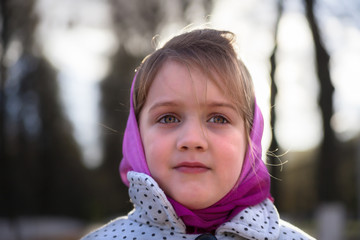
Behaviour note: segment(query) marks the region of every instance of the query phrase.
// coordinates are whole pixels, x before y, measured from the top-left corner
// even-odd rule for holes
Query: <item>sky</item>
[[[98,84],[108,71],[111,55],[117,47],[116,38],[110,27],[109,8],[105,1],[97,0],[60,1],[38,0],[38,10],[42,16],[38,34],[44,53],[59,71],[58,79],[60,86],[63,105],[74,126],[76,138],[82,147],[86,164],[90,167],[97,167],[101,162],[102,141],[100,137],[99,103],[100,95]],[[277,116],[276,134],[281,147],[287,151],[305,151],[316,147],[322,140],[321,118],[317,103],[319,88],[314,67],[314,48],[300,0],[285,1],[283,17],[280,21],[278,36],[279,46],[277,58],[278,66],[276,81],[279,91],[276,103]],[[346,141],[360,133],[360,97],[358,93],[360,89],[360,69],[357,65],[360,61],[360,16],[354,12],[356,1],[321,0],[317,11],[326,46],[331,56],[331,76],[336,90],[334,95],[335,109],[332,125],[340,139]],[[204,23],[209,20],[212,27],[233,31],[237,35],[239,55],[249,69],[254,82],[257,100],[263,112],[265,123],[265,130],[262,148],[266,149],[271,139],[269,122],[270,72],[269,57],[273,49],[274,27],[276,13],[275,0],[217,0],[215,4],[213,14],[204,17]],[[159,34],[165,37],[181,30],[178,25],[165,27]],[[76,22],[73,27],[69,28],[71,24]]]

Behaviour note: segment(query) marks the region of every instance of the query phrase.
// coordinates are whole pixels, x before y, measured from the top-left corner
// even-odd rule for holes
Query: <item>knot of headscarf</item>
[[[189,209],[173,199],[167,196],[170,202],[178,215],[183,221],[187,227],[187,233],[193,233],[212,232],[220,225],[228,221],[244,209],[257,204],[270,197],[270,177],[266,167],[262,159],[262,151],[261,142],[263,131],[263,118],[260,110],[255,102],[252,128],[250,134],[250,139],[238,182],[230,192],[215,204],[204,209],[196,210]],[[123,182],[128,186],[127,173],[130,171],[144,173],[151,176],[145,156],[141,138],[133,104],[133,95],[136,77],[136,74],[131,87],[130,100],[130,111],[124,135],[123,144],[123,158],[120,164],[120,174]]]

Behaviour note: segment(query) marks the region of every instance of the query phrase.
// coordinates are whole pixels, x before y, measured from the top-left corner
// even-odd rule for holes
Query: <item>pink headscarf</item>
[[[270,193],[270,177],[266,167],[262,159],[262,152],[261,141],[263,130],[263,118],[260,110],[256,103],[255,104],[253,124],[250,135],[251,143],[248,147],[238,182],[232,190],[218,202],[208,208],[197,210],[191,210],[174,200],[168,197],[176,212],[186,225],[188,233],[193,233],[212,232],[221,224],[228,221],[245,208],[255,205],[263,201],[267,198],[271,198]],[[123,182],[129,187],[127,176],[128,171],[132,171],[144,173],[151,176],[145,157],[142,143],[133,105],[133,96],[136,74],[132,84],[130,99],[130,111],[123,141],[123,158],[120,164],[120,174]]]

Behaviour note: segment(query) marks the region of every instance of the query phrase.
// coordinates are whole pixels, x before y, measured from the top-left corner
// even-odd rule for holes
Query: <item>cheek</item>
[[[243,163],[245,156],[247,146],[246,142],[245,137],[240,134],[234,134],[236,135],[229,136],[225,139],[216,142],[217,147],[217,157],[219,160],[219,167],[224,171],[229,173],[227,177],[231,178],[231,179],[235,178],[237,179],[240,175]]]
[[[157,148],[157,144],[153,141],[152,142],[149,138],[145,138],[143,141],[143,145],[145,154],[146,160],[150,169],[151,166],[157,158],[158,160],[158,156],[160,153]]]
[[[167,154],[166,151],[168,148],[167,142],[164,137],[164,134],[159,133],[159,131],[153,126],[148,123],[148,117],[140,115],[140,120],[140,125],[139,123],[141,137],[146,161],[148,167],[151,174],[155,179],[159,177],[164,171],[163,170],[166,165],[165,159]]]
[[[226,146],[228,147],[224,147],[221,153],[221,154],[222,155],[218,154],[218,157],[219,155],[221,160],[219,161],[223,170],[228,172],[231,173],[232,178],[234,175],[238,176],[240,175],[244,159],[245,156],[244,151],[241,150],[239,146],[232,147]]]
[[[146,160],[150,171],[152,175],[156,175],[157,172],[167,165],[167,159],[169,159],[169,155],[168,150],[170,148],[169,143],[163,136],[156,136],[153,134],[147,134],[143,140],[143,144],[145,153]]]
[[[238,182],[242,171],[244,159],[244,155],[241,151],[234,150],[225,155],[223,155],[223,160],[220,167],[219,168],[221,176],[222,187],[227,190],[226,191],[226,192],[230,191]]]
[[[232,155],[236,155],[238,156],[243,155],[246,150],[247,144],[245,134],[241,131],[237,129],[232,129],[232,131],[227,131],[226,134],[221,135],[217,135],[213,138],[213,142],[214,146],[220,154],[220,151],[222,154],[231,156]]]

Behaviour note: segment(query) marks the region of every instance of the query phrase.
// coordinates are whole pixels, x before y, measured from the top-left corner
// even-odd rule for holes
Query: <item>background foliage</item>
[[[87,167],[83,147],[74,134],[74,124],[66,113],[61,93],[59,69],[52,64],[41,45],[37,32],[43,17],[38,9],[39,2],[33,0],[3,0],[1,4],[1,64],[0,121],[0,216],[10,220],[25,216],[40,216],[44,215],[69,216],[87,221],[99,221],[126,213],[131,209],[126,188],[121,182],[118,172],[118,167],[121,156],[122,133],[126,123],[128,111],[129,88],[135,69],[141,61],[153,48],[151,38],[166,29],[179,29],[190,24],[208,20],[217,2],[213,0],[194,1],[186,0],[175,0],[171,1],[153,0],[141,1],[109,0],[105,2],[109,6],[107,27],[111,28],[116,44],[115,50],[110,55],[108,70],[99,83],[99,110],[100,136],[102,148],[100,163],[97,167]],[[299,1],[303,6],[314,46],[314,66],[319,86],[318,107],[321,113],[323,140],[319,146],[304,152],[289,152],[282,159],[292,159],[289,163],[281,167],[273,167],[279,163],[278,156],[268,156],[269,170],[274,177],[272,192],[279,210],[293,217],[308,219],[312,217],[319,203],[339,202],[346,206],[348,219],[359,219],[359,199],[357,190],[359,153],[359,135],[343,141],[338,138],[331,123],[334,115],[334,93],[336,89],[331,78],[331,56],[325,44],[326,37],[321,30],[314,0]],[[284,5],[283,1],[273,1],[274,7],[273,49],[268,58],[269,70],[272,140],[268,150],[279,155],[287,150],[280,147],[276,137],[276,119],[277,94],[281,87],[277,84],[276,73],[278,65],[277,57],[279,53],[278,28],[283,15]],[[68,18],[64,28],[70,31],[76,27],[77,19]],[[339,18],[353,21],[352,15],[342,14]],[[74,8],[81,15],[81,3]],[[359,4],[354,4],[354,9],[360,10]]]

